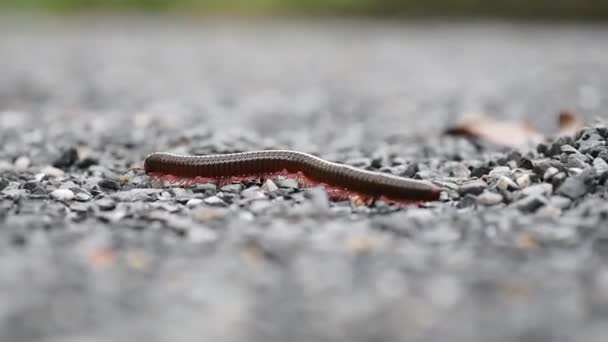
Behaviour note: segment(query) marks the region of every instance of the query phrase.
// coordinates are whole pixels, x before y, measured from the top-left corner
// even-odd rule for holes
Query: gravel
[[[340,22],[180,22],[92,17],[51,22],[41,19],[21,22],[5,17],[0,23],[0,284],[4,297],[0,304],[0,341],[311,341],[541,341],[564,340],[603,341],[608,331],[604,323],[608,312],[607,182],[608,132],[601,116],[595,125],[591,115],[606,113],[608,84],[606,27],[569,25]],[[207,154],[268,149],[297,149],[335,161],[431,181],[442,187],[441,201],[400,206],[380,199],[367,206],[358,199],[331,200],[322,188],[305,188],[293,179],[255,180],[240,184],[171,186],[141,174],[142,159],[152,151]],[[440,134],[460,113],[484,112],[495,117],[527,121],[552,133],[558,111],[568,107],[581,112],[589,125],[571,137],[553,137],[515,150]]]

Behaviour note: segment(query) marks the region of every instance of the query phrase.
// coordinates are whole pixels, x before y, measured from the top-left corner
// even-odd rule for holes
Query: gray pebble
[[[241,196],[249,200],[253,200],[264,199],[268,197],[264,194],[264,193],[259,186],[251,186],[241,192]]]
[[[475,195],[481,194],[487,187],[487,183],[481,180],[475,180],[466,183],[459,187],[458,191],[460,195],[472,194]]]
[[[29,158],[25,156],[20,156],[15,160],[14,165],[15,169],[20,171],[24,171],[25,170],[30,166],[31,162]]]
[[[553,187],[552,184],[544,183],[540,183],[542,184],[538,184],[530,186],[522,190],[522,194],[526,196],[547,196],[551,195],[553,191]]]
[[[217,196],[213,196],[203,199],[204,203],[213,206],[223,207],[227,206],[227,203],[223,200]]]
[[[198,206],[203,203],[203,200],[198,198],[191,198],[193,199],[189,199],[186,203],[186,207],[187,205],[190,209],[191,208]]]
[[[561,171],[555,167],[549,167],[545,172],[543,175],[543,179],[546,181],[551,179]]]
[[[561,195],[565,196],[571,199],[576,199],[584,195],[589,192],[593,184],[593,178],[595,174],[595,169],[589,168],[578,175],[567,178],[559,188],[558,187],[557,193]]]
[[[297,181],[297,180],[290,178],[284,178],[282,179],[278,179],[277,181],[277,185],[282,188],[297,189],[299,188],[299,184]]]
[[[50,194],[51,197],[57,200],[64,201],[68,201],[74,199],[75,195],[74,194],[71,190],[67,189],[59,189],[52,191]]]
[[[450,177],[459,178],[469,178],[471,173],[467,166],[460,162],[448,161],[441,170],[445,173]]]
[[[270,179],[267,179],[262,186],[262,190],[263,190],[268,193],[273,193],[277,191],[279,189],[275,182]]]
[[[98,184],[101,188],[105,189],[114,190],[120,190],[120,184],[118,181],[110,179],[104,179],[100,181],[99,180]]]
[[[511,171],[509,167],[505,166],[499,166],[494,168],[489,172],[489,176],[497,178],[501,176],[509,176],[511,173]]]
[[[9,184],[9,181],[3,178],[0,178],[0,191],[4,190]]]
[[[514,181],[509,178],[505,176],[500,176],[496,184],[497,188],[504,191],[509,190],[514,190],[519,188],[519,187]]]
[[[221,191],[229,193],[233,193],[237,194],[241,192],[243,190],[244,186],[241,184],[237,184],[228,184],[221,187]]]
[[[73,165],[77,162],[78,158],[78,153],[76,149],[72,147],[73,148],[69,148],[62,152],[60,156],[54,161],[52,165],[55,167],[60,168],[65,168],[69,167]]]
[[[597,138],[592,138],[588,140],[584,140],[579,142],[579,151],[582,153],[588,153],[592,151],[594,149],[599,147],[603,147],[605,145],[605,141],[601,140],[601,137],[598,135],[593,135]]]
[[[43,168],[39,171],[42,173],[41,178],[45,176],[48,176],[56,178],[63,177],[66,173],[62,170],[52,166],[47,166]]]
[[[587,158],[583,155],[579,154],[572,154],[568,156],[568,159],[566,165],[569,168],[580,168],[582,169],[588,166],[587,162],[586,161]]]
[[[501,203],[503,200],[503,196],[497,193],[492,192],[488,191],[484,191],[482,194],[478,195],[476,199],[477,203],[483,205],[488,206],[492,206]]]
[[[608,172],[608,163],[602,159],[600,158],[596,158],[593,162],[593,167],[595,168],[597,175],[601,176],[602,175],[607,172]]]
[[[524,212],[534,212],[539,208],[547,203],[547,201],[544,197],[538,196],[528,196],[521,199],[514,203],[513,204],[516,208]]]
[[[556,208],[561,209],[565,209],[569,207],[572,202],[569,198],[557,195],[556,196],[552,196],[549,200],[549,205]]]
[[[567,144],[560,146],[560,151],[564,153],[571,154],[576,154],[580,152],[575,148],[572,146],[568,144]]]
[[[212,183],[201,183],[203,184],[198,184],[191,190],[195,193],[202,193],[208,195],[215,195],[217,192],[217,185]]]
[[[114,209],[116,206],[116,202],[110,198],[105,197],[107,198],[102,198],[98,200],[95,201],[95,203],[99,208],[100,209],[105,211]]]

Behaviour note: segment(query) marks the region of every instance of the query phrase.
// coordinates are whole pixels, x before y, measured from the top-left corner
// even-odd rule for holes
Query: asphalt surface
[[[284,341],[603,341],[608,329],[608,270],[606,182],[608,171],[607,129],[601,123],[576,135],[513,151],[440,134],[463,113],[484,113],[494,117],[529,121],[547,134],[556,132],[556,112],[565,109],[578,110],[589,124],[608,115],[608,28],[600,25],[420,22],[410,24],[344,21],[205,21],[141,18],[2,18],[0,25],[0,341]],[[432,181],[444,188],[441,201],[403,209],[379,202],[369,208],[350,201],[334,202],[320,189],[305,190],[288,180],[264,181],[219,188],[209,184],[187,189],[166,187],[128,168],[141,167],[144,156],[153,151],[206,154],[283,147],[313,153],[333,161]]]

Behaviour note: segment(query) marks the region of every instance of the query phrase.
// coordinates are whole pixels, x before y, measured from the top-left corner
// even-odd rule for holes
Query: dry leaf
[[[453,135],[482,140],[492,143],[508,147],[518,147],[530,144],[535,144],[540,142],[544,139],[544,135],[538,130],[528,123],[524,121],[503,121],[481,115],[466,115],[456,124],[445,131],[445,134]],[[559,129],[558,136],[573,135],[582,128],[583,122],[580,114],[573,111],[564,110],[560,112],[558,121]]]
[[[481,116],[466,116],[458,123],[452,127],[448,128],[445,133],[451,135],[464,136],[464,137],[480,139],[496,144],[511,147],[516,147],[532,143],[540,143],[543,139],[543,135],[526,122],[521,121],[500,121],[492,118]]]
[[[567,110],[564,110],[559,113],[559,123],[558,121],[559,129],[559,135],[564,136],[574,136],[583,126],[583,122],[582,118],[580,114],[576,112]]]

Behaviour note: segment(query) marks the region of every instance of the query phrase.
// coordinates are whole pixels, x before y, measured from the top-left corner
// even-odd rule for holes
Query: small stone
[[[63,151],[61,155],[54,161],[52,165],[57,168],[67,168],[73,165],[77,162],[78,158],[78,153],[76,149],[74,148],[70,148],[64,151]]]
[[[529,186],[531,183],[531,179],[530,174],[526,173],[518,177],[516,180],[517,185],[521,188],[525,188]]]
[[[241,184],[227,184],[229,185],[222,186],[220,189],[221,191],[229,193],[234,193],[238,194],[239,193],[243,190],[243,185]]]
[[[608,172],[608,163],[602,159],[600,158],[596,158],[593,162],[593,167],[595,168],[597,175],[601,176],[602,175],[607,172]]]
[[[77,194],[76,192],[74,199],[77,201],[81,202],[85,202],[91,200],[92,196],[91,194],[83,192],[78,192]]]
[[[115,190],[115,191],[120,190],[120,184],[118,181],[110,179],[104,179],[100,181],[99,180],[98,184],[100,187],[104,189]]]
[[[579,151],[582,153],[588,153],[594,149],[598,147],[602,147],[605,145],[605,141],[601,140],[601,138],[599,135],[595,135],[594,134],[595,138],[591,138],[587,140],[580,141],[579,146]]]
[[[544,197],[536,196],[528,196],[514,203],[513,205],[520,210],[524,212],[533,212],[537,210],[539,208],[547,203],[547,201]]]
[[[567,144],[560,146],[560,151],[564,153],[571,154],[576,154],[580,153],[577,149],[572,146],[568,144]]]
[[[75,195],[74,194],[71,190],[67,189],[58,189],[51,192],[50,195],[53,198],[60,201],[68,201],[74,199]]]
[[[9,184],[9,181],[3,178],[0,178],[0,191],[4,190]]]
[[[499,166],[494,168],[489,172],[489,176],[496,178],[500,177],[501,176],[509,176],[511,173],[511,171],[509,167],[505,166]]]
[[[519,188],[519,187],[514,181],[509,178],[505,176],[500,176],[496,184],[497,188],[504,191],[509,190],[514,190]]]
[[[557,195],[556,196],[552,196],[549,200],[549,205],[556,208],[561,209],[565,209],[569,207],[572,202],[569,198]]]
[[[198,184],[191,190],[195,193],[202,193],[206,195],[215,195],[217,192],[217,185],[212,183],[201,183],[203,184]]]
[[[39,183],[34,181],[30,181],[23,184],[23,188],[27,190],[31,190],[38,186],[39,184]]]
[[[55,178],[63,177],[65,173],[64,172],[64,171],[55,167],[51,166],[45,166],[39,171],[44,175],[46,175]]]
[[[204,203],[213,206],[223,207],[227,206],[227,203],[223,200],[220,198],[216,196],[212,196],[204,199]]]
[[[481,180],[474,180],[469,182],[468,182],[459,187],[458,191],[460,195],[461,195],[471,194],[476,195],[480,194],[487,188],[488,184]]]
[[[578,175],[567,178],[561,185],[558,189],[558,194],[562,195],[571,199],[576,199],[584,195],[592,189],[593,183],[593,178],[595,175],[595,169],[589,168],[582,172]]]
[[[267,193],[273,193],[277,191],[279,189],[275,182],[269,179],[267,180],[266,180],[262,186],[262,190],[263,190]]]
[[[252,186],[242,191],[241,194],[245,199],[252,200],[264,199],[267,198],[267,197],[261,189],[260,187],[256,186]]]
[[[203,200],[198,198],[191,198],[193,199],[189,199],[186,203],[186,206],[190,208],[194,208],[194,207],[198,206],[203,203]]]
[[[106,211],[114,209],[116,206],[116,202],[110,198],[102,198],[96,201],[95,200],[95,204],[100,208],[98,209]]]
[[[580,154],[572,154],[568,156],[568,161],[567,159],[566,166],[569,168],[578,168],[583,169],[588,166],[585,156]]]
[[[297,181],[297,180],[290,178],[285,178],[277,180],[277,185],[282,188],[297,189],[299,188],[299,184]]]
[[[543,176],[543,178],[545,181],[549,180],[559,173],[560,172],[559,169],[558,169],[554,167],[549,167],[546,171]]]
[[[534,168],[534,164],[533,161],[528,158],[523,157],[519,159],[518,166],[518,167],[524,169],[532,170]]]
[[[488,191],[484,191],[482,194],[478,195],[476,199],[477,203],[483,205],[488,206],[492,206],[501,203],[503,200],[503,198],[500,194]]]
[[[467,166],[460,162],[448,161],[446,163],[443,168],[442,167],[444,173],[445,173],[450,177],[466,179],[470,177],[470,171],[467,167]]]
[[[85,157],[77,162],[76,165],[78,168],[83,169],[87,169],[92,166],[96,165],[99,163],[98,159],[91,157]]]
[[[20,171],[25,170],[30,166],[31,162],[29,158],[25,156],[20,156],[15,160],[14,165],[15,168]]]
[[[37,185],[34,188],[30,189],[30,194],[33,195],[40,195],[42,196],[47,194],[46,190],[41,186]]]
[[[553,193],[553,188],[552,184],[544,183],[540,183],[542,184],[538,184],[530,186],[522,190],[522,194],[526,196],[546,196],[551,195],[552,191]]]

